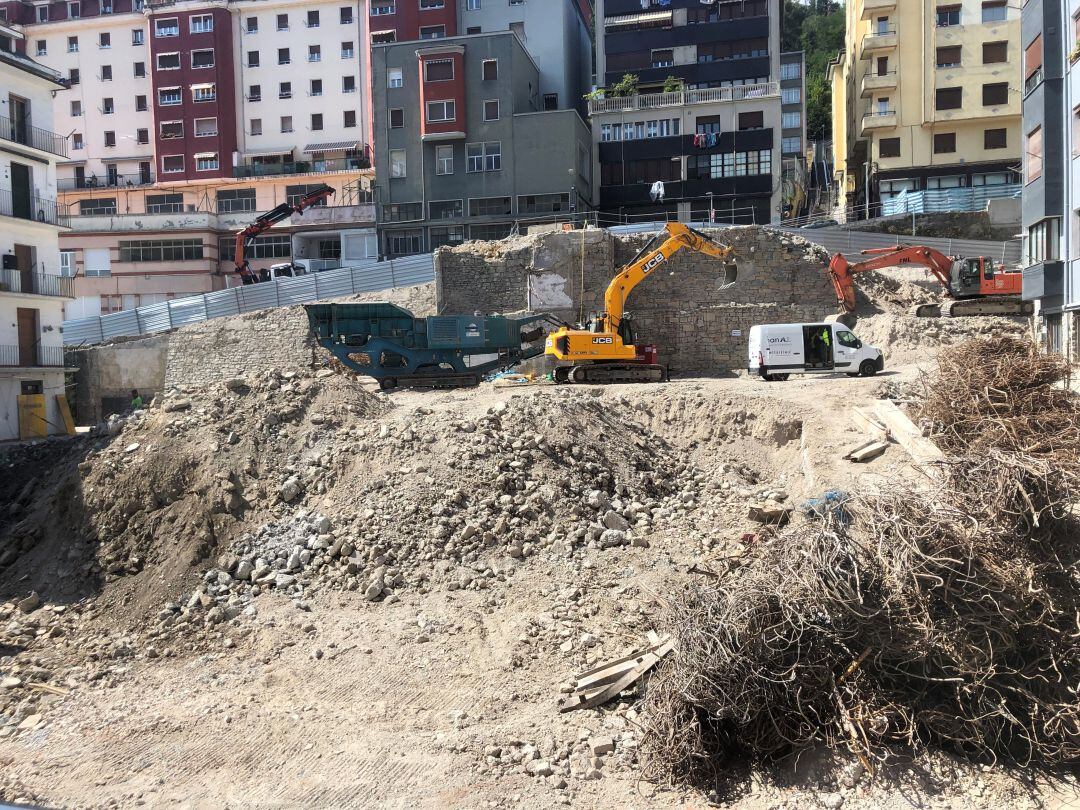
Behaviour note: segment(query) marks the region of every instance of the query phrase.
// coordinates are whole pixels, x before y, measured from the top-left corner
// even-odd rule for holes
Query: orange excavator
[[[840,306],[849,314],[856,308],[854,276],[861,272],[899,266],[917,265],[928,269],[943,286],[950,300],[941,303],[918,305],[912,312],[917,317],[953,317],[987,315],[1030,315],[1033,311],[1033,302],[1021,300],[1022,272],[1009,270],[987,257],[950,257],[932,248],[921,246],[899,246],[866,250],[861,253],[874,257],[858,263],[849,263],[842,254],[835,255],[830,262],[829,270]]]
[[[235,239],[234,258],[235,270],[241,277],[245,285],[267,280],[251,268],[246,256],[247,248],[257,237],[270,229],[277,223],[305,210],[335,193],[333,188],[324,184],[303,196],[294,204],[287,202],[282,203],[271,210],[259,216],[247,227],[237,232]]]

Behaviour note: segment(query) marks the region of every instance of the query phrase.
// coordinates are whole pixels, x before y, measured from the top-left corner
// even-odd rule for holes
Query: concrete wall
[[[111,401],[118,405],[130,401],[130,392],[136,388],[147,402],[164,390],[167,351],[171,335],[163,334],[126,342],[67,352],[67,363],[80,369],[75,376],[75,422],[80,425],[96,424],[113,412],[118,412],[117,408],[108,406]]]
[[[825,252],[809,247],[799,239],[757,227],[713,230],[713,237],[735,245],[741,274],[737,285],[722,291],[723,269],[718,261],[696,254],[678,253],[660,274],[647,280],[631,296],[628,303],[642,341],[658,344],[662,360],[675,373],[711,374],[746,367],[747,333],[752,324],[818,320],[835,311],[835,296],[824,270]],[[500,243],[473,243],[437,251],[435,261],[439,312],[445,314],[547,309],[572,322],[602,307],[603,294],[616,268],[629,261],[648,237],[616,238],[604,230],[548,234]]]

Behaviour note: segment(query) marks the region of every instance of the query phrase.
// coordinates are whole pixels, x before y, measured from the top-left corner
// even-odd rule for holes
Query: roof
[[[355,140],[350,140],[346,141],[330,142],[308,144],[302,149],[303,153],[308,153],[351,150],[360,149],[360,143]]]

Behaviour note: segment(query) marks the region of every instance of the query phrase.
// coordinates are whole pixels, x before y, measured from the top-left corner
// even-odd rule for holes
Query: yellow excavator
[[[625,312],[626,299],[634,288],[668,262],[673,255],[685,249],[726,260],[724,288],[734,284],[738,275],[738,268],[732,257],[733,248],[715,241],[706,235],[683,224],[672,222],[648,242],[636,256],[615,275],[605,292],[605,310],[576,328],[565,325],[547,336],[544,353],[556,359],[555,382],[595,383],[630,383],[663,381],[667,375],[664,366],[658,365],[655,346],[638,345],[629,313]]]

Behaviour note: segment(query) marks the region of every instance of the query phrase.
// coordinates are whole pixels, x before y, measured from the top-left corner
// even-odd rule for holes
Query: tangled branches
[[[885,758],[893,747],[943,746],[976,758],[1063,763],[1080,761],[1080,609],[1077,550],[1067,509],[1080,473],[1080,413],[1074,396],[1055,386],[1065,369],[1019,340],[975,340],[943,356],[939,375],[928,382],[923,416],[932,422],[935,437],[950,455],[939,491],[932,494],[897,491],[848,501],[845,521],[832,516],[777,537],[748,565],[720,583],[691,587],[674,599],[668,624],[678,646],[647,686],[642,759],[649,777],[713,787],[731,757],[767,758],[818,743],[846,746],[864,758]]]

